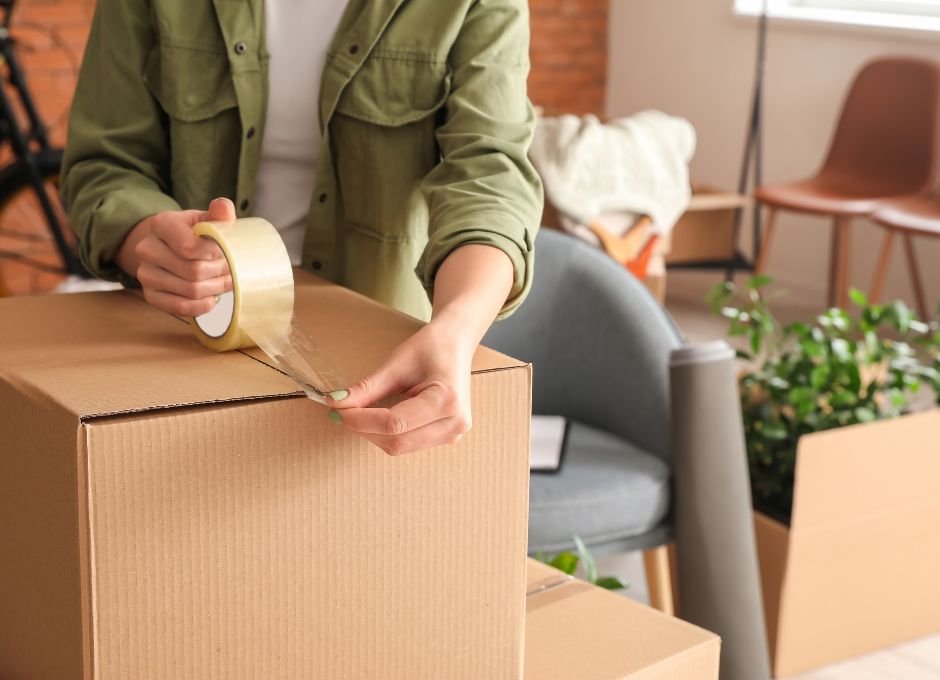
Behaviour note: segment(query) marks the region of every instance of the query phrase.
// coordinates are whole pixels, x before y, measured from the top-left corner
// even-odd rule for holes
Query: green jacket
[[[529,30],[527,0],[350,0],[328,56],[319,98],[323,143],[303,251],[303,265],[316,273],[423,319],[430,315],[429,296],[437,267],[454,248],[471,243],[489,244],[502,250],[513,260],[515,282],[503,316],[522,301],[531,283],[533,243],[542,208],[542,185],[526,156],[535,120],[526,93]],[[99,0],[71,113],[61,186],[87,268],[105,278],[122,278],[112,260],[125,235],[140,219],[165,210],[202,209],[217,195],[234,199],[239,215],[250,215],[264,127],[268,53],[265,49],[262,0]]]

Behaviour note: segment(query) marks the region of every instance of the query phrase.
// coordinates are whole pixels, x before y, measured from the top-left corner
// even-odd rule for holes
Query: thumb
[[[349,388],[336,390],[329,394],[331,405],[339,409],[368,407],[384,399],[397,393],[403,389],[403,382],[390,365],[386,364],[371,375],[363,379]]]
[[[209,221],[216,221],[229,222],[236,220],[236,214],[235,207],[231,200],[227,198],[222,197],[215,199],[210,203],[207,214]]]

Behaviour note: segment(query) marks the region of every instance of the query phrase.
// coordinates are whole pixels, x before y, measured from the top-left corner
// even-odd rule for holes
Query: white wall
[[[699,151],[693,163],[693,179],[729,188],[736,187],[753,82],[757,21],[732,15],[733,0],[611,0],[609,115],[618,116],[646,108],[656,108],[691,119],[699,134]],[[785,181],[811,175],[822,161],[846,90],[855,72],[869,59],[886,53],[919,55],[940,61],[940,34],[915,34],[792,22],[771,24],[766,85],[765,144],[765,182]],[[825,290],[829,227],[823,220],[783,215],[767,269],[795,296],[822,304]],[[883,232],[868,222],[859,222],[854,230],[851,283],[867,291]],[[928,294],[935,303],[940,295],[940,239],[918,241],[919,257]],[[885,295],[912,300],[900,245],[895,250]]]

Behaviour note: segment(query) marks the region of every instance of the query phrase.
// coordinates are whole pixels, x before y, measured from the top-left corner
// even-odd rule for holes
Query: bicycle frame
[[[28,120],[27,129],[23,128],[6,88],[0,87],[0,142],[9,140],[18,163],[22,165],[26,179],[35,192],[62,260],[65,272],[69,274],[84,275],[84,269],[65,238],[62,226],[47,192],[38,154],[55,151],[50,145],[46,128],[40,117],[26,83],[26,78],[16,56],[15,42],[8,31],[15,0],[0,0],[0,59],[6,67],[6,80],[15,92]]]

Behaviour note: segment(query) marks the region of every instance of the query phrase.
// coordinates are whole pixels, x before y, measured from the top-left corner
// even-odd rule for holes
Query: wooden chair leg
[[[643,551],[644,564],[650,598],[650,602],[652,607],[674,617],[675,611],[672,593],[668,547],[664,545]]]
[[[916,307],[920,318],[925,321],[929,321],[931,317],[930,311],[928,307],[921,277],[918,263],[914,249],[913,239],[910,234],[904,234],[903,238],[913,290],[915,298]]]
[[[842,232],[839,236],[839,307],[846,309],[849,305],[849,287],[850,283],[849,272],[850,259],[849,261],[850,246],[852,241],[852,233],[849,227],[851,223],[848,218],[839,219],[839,231]]]
[[[773,238],[777,218],[778,210],[774,208],[768,208],[766,223],[761,245],[755,265],[755,274],[763,274],[765,271],[771,243]],[[760,205],[755,205],[756,210],[761,209]]]
[[[890,261],[895,233],[893,229],[886,228],[872,284],[870,288],[868,298],[871,303],[877,303],[882,293],[887,272]]]
[[[827,300],[828,307],[839,306],[845,308],[848,304],[849,270],[849,251],[850,239],[849,234],[850,218],[836,217],[833,224],[830,251],[829,282]]]
[[[671,591],[674,611],[677,612],[681,611],[678,587],[678,564],[677,547],[675,541],[667,546],[669,561],[670,575]]]
[[[834,307],[837,303],[838,271],[838,252],[840,248],[840,231],[838,227],[838,219],[834,219],[831,229],[830,240],[830,257],[828,273],[827,307]]]

